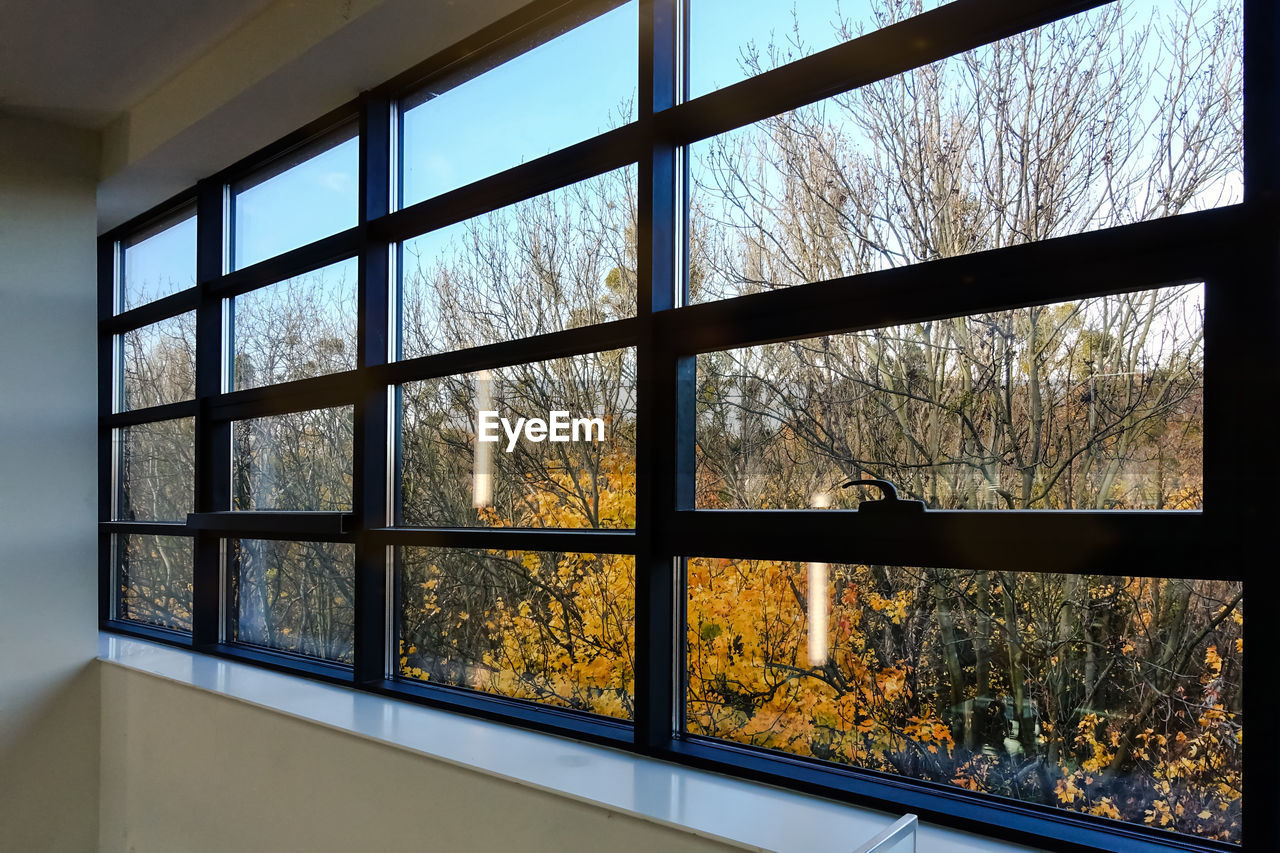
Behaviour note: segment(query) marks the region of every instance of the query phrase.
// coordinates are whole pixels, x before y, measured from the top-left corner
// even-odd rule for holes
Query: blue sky
[[[409,110],[403,115],[403,205],[417,202],[590,137],[634,119],[637,84],[638,5],[634,0]],[[874,27],[870,0],[692,0],[690,86],[693,97],[746,78],[742,57],[755,45],[762,53],[771,39],[789,53],[787,60],[828,47],[839,41],[835,23],[843,18],[855,29]],[[357,224],[358,144],[352,138],[287,171],[236,195],[235,267],[244,266]],[[194,217],[127,249],[125,256],[125,307],[191,286],[195,272]],[[1170,7],[1170,0],[1125,0],[1137,20],[1144,20],[1153,9]],[[799,22],[800,44],[796,46],[795,22]],[[925,0],[926,8],[940,4],[935,0]]]

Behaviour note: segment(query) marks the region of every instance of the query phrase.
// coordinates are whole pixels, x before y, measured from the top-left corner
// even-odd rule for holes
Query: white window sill
[[[142,640],[101,633],[99,653],[102,661],[190,686],[494,776],[752,850],[788,852],[853,850],[892,825],[899,816],[855,807],[601,747],[313,681]],[[939,853],[1029,851],[1022,847],[923,824],[917,831],[918,850]]]

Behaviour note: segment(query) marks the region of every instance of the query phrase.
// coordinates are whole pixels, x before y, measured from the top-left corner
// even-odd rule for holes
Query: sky
[[[638,3],[633,0],[571,31],[403,112],[403,171],[402,206],[419,202],[634,120],[638,73]],[[690,90],[694,97],[746,78],[742,56],[773,41],[791,51],[788,60],[838,43],[835,23],[843,17],[855,29],[875,26],[869,0],[690,0]],[[358,200],[358,141],[352,138],[236,195],[234,265],[237,269],[355,225]],[[125,250],[124,308],[191,286],[195,278],[195,221],[194,216]],[[1144,19],[1154,9],[1170,7],[1172,0],[1124,0],[1137,19]],[[925,0],[925,7],[940,5],[937,0]]]

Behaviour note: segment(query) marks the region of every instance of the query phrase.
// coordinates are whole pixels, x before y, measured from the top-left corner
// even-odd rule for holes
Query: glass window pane
[[[589,528],[631,528],[635,518],[635,352],[625,349],[502,368],[473,374],[412,382],[401,386],[402,520],[409,526],[471,526]],[[486,441],[476,441],[477,423],[483,428]]]
[[[634,316],[636,309],[636,169],[630,166],[405,242],[401,250],[401,354],[406,358],[477,346]]]
[[[127,332],[120,336],[120,349],[122,364],[122,393],[121,410],[131,410],[194,399],[195,392],[196,315],[193,311]]]
[[[353,407],[346,406],[237,421],[233,425],[234,510],[317,511],[351,511],[352,498]]]
[[[197,218],[194,212],[184,215],[179,221],[154,229],[123,244],[122,277],[118,310],[127,310],[195,286],[197,274]]]
[[[801,508],[826,505],[853,508],[867,495],[839,487],[848,480],[869,477],[891,480],[905,496],[939,509],[1199,509],[1203,507],[1203,285],[1187,285],[705,354],[697,356],[697,506],[704,508]]]
[[[919,3],[905,3],[899,0],[744,0],[689,0],[689,79],[690,97],[700,96],[828,48],[945,3],[940,0],[925,0]]]
[[[228,542],[228,557],[232,568],[235,641],[342,663],[352,662],[354,642],[354,548],[351,544],[240,539]]]
[[[353,127],[339,142],[327,141],[328,147],[318,153],[311,146],[272,165],[266,173],[255,176],[233,188],[233,269],[239,269],[355,226],[358,218],[359,143]]]
[[[118,614],[121,619],[189,632],[191,628],[192,591],[194,554],[193,539],[181,536],[128,534],[113,536],[117,586],[119,591]]]
[[[234,386],[237,390],[308,378],[356,368],[357,342],[357,260],[352,258],[236,297],[233,301],[234,333]]]
[[[402,104],[402,205],[410,205],[586,139],[635,119],[638,70],[638,3],[634,0],[462,83],[444,82]]]
[[[124,427],[116,431],[119,470],[117,520],[132,521],[186,521],[187,514],[193,510],[194,488],[195,418],[183,418]]]
[[[1240,0],[1184,4],[1121,1],[695,144],[691,148],[690,298],[697,303],[1110,227],[1238,202],[1242,196],[1242,46]]]
[[[1198,836],[1240,842],[1242,800],[1242,585],[1237,582],[716,559],[688,560],[688,671],[686,725],[688,732]]]
[[[634,556],[432,548],[401,548],[400,555],[402,606],[398,672],[402,677],[464,687],[617,718],[631,719],[634,712]]]

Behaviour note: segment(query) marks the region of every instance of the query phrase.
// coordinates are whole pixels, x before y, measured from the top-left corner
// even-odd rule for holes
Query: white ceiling
[[[270,4],[273,0],[0,0],[0,111],[39,118],[99,130]]]

